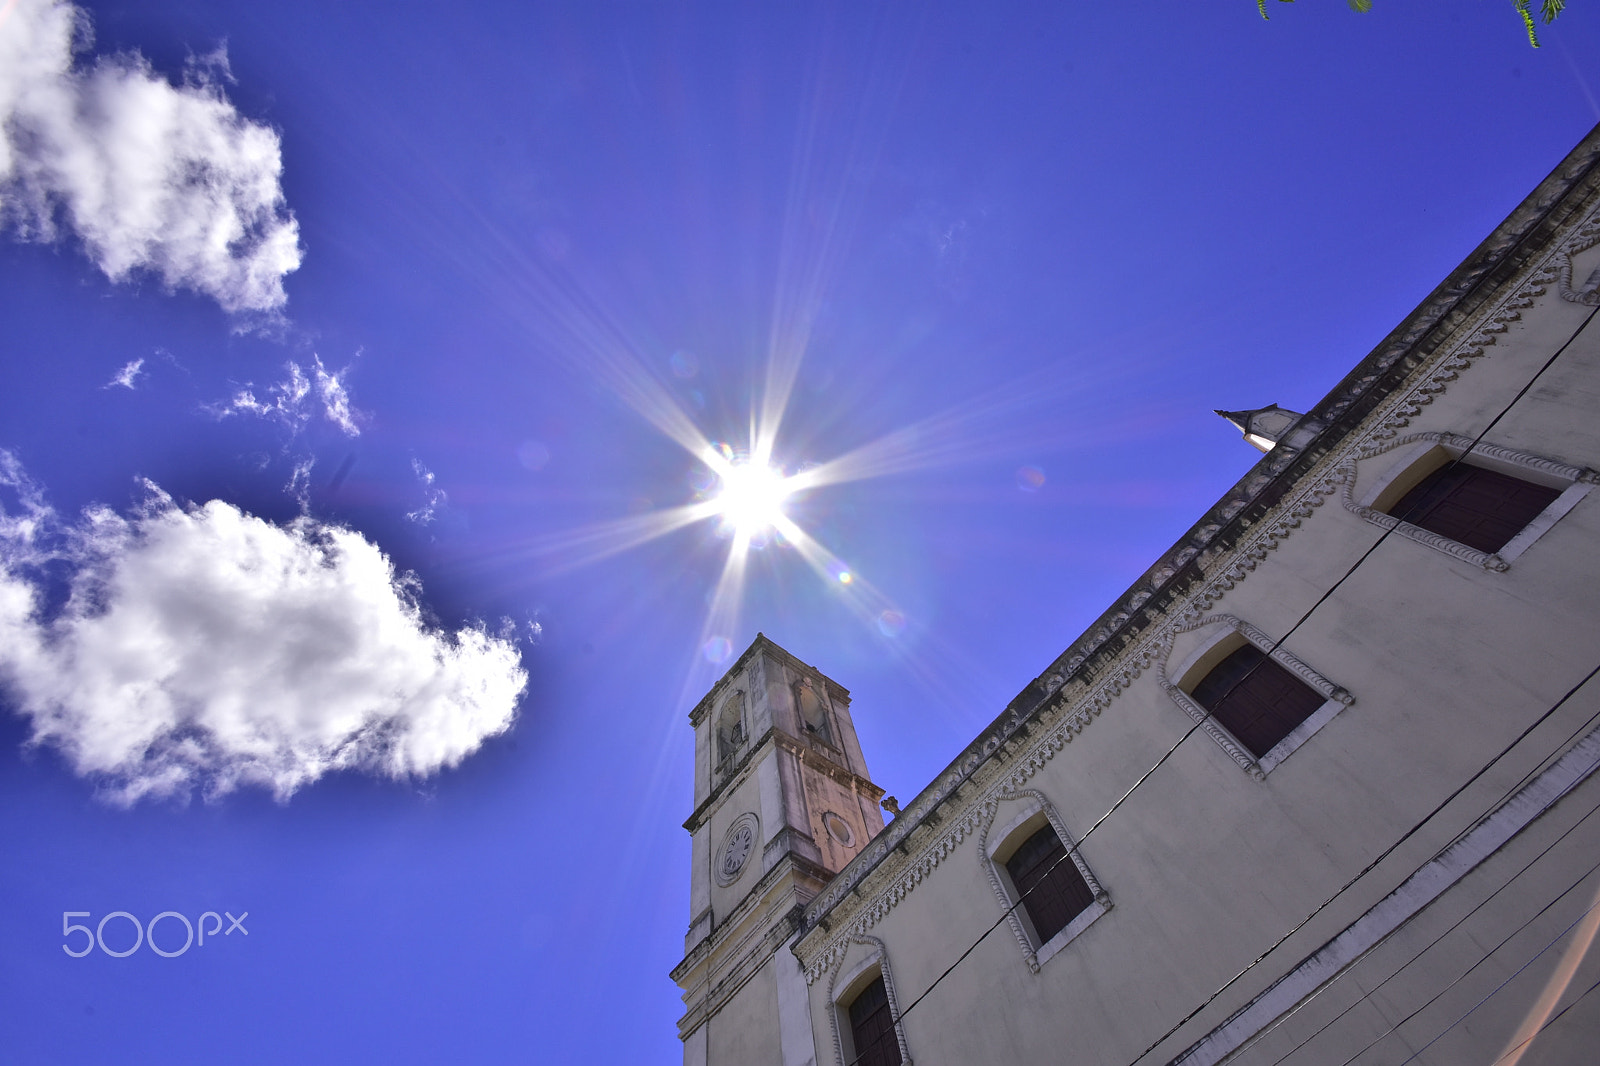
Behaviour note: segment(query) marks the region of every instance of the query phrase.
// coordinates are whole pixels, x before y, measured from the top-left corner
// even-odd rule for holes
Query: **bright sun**
[[[745,461],[736,461],[720,467],[719,472],[721,487],[712,500],[718,514],[737,533],[748,537],[758,535],[781,524],[784,518],[783,504],[795,488],[779,470]]]

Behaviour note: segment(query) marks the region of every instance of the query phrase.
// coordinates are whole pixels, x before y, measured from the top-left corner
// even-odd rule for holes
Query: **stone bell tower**
[[[803,974],[790,948],[801,909],[882,829],[881,790],[870,781],[850,713],[848,691],[760,634],[689,715],[695,732],[695,809],[684,825],[692,836],[691,917],[684,958],[671,974],[682,989],[687,1011],[678,1024],[688,1066],[814,1066],[816,1057]]]

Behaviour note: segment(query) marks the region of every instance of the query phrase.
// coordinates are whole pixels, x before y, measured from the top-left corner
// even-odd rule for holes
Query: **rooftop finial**
[[[1270,451],[1302,417],[1301,413],[1290,410],[1273,403],[1263,408],[1244,411],[1227,411],[1218,409],[1214,412],[1224,418],[1241,430],[1245,440],[1262,452]]]

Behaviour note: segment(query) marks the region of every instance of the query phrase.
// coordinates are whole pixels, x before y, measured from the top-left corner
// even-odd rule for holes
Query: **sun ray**
[[[867,191],[866,177],[875,167],[899,94],[909,57],[905,44],[911,35],[880,24],[868,45],[875,53],[866,66],[865,84],[852,87],[830,61],[840,42],[827,40],[811,50],[798,131],[791,158],[765,371],[752,421],[751,454],[754,462],[768,466],[824,301],[844,257]],[[847,128],[842,155],[825,154],[822,146],[836,139],[841,126]],[[849,98],[854,106],[841,121],[839,98]]]
[[[932,703],[942,709],[944,722],[956,736],[963,735],[970,721],[969,708],[993,703],[993,685],[984,680],[992,675],[988,668],[928,630],[919,631],[913,641],[900,640],[910,623],[896,602],[823,546],[790,519],[777,526],[781,536],[826,583],[839,590],[847,607],[866,628],[879,632],[885,639],[883,645],[887,653],[900,662],[911,680]],[[931,645],[931,654],[919,654],[916,647]]]
[[[1049,451],[1103,438],[1111,432],[1110,419],[1092,417],[1069,406],[1074,395],[1084,395],[1082,378],[1070,378],[1058,367],[1007,383],[929,417],[894,430],[844,454],[805,469],[794,475],[795,491],[988,460],[1024,450]],[[1047,430],[1032,424],[1041,410],[1054,410],[1060,415]]]
[[[512,558],[537,558],[543,561],[543,574],[552,575],[570,572],[632,549],[686,527],[716,516],[716,505],[711,501],[705,501],[598,522],[523,542],[491,554],[497,563]]]

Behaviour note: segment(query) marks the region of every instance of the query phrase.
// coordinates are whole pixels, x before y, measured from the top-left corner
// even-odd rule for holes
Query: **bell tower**
[[[882,829],[881,790],[870,781],[851,717],[848,691],[760,634],[690,714],[695,736],[694,810],[684,825],[692,837],[691,914],[685,957],[671,974],[683,990],[686,1012],[679,1024],[688,1066],[814,1066],[816,1059],[804,979],[790,947],[802,908]]]

